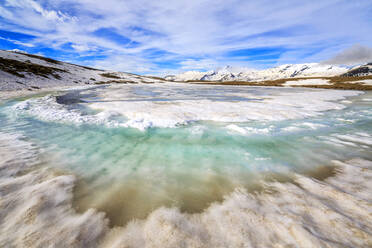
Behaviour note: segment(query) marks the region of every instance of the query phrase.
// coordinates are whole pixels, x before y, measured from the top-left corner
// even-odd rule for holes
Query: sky
[[[143,74],[162,75],[173,74],[191,70],[205,71],[228,65],[261,69],[290,63],[323,62],[335,64],[350,64],[372,61],[372,0],[366,0],[241,0],[106,0],[102,1],[92,0],[0,0],[0,49],[10,50],[15,49],[60,60],[99,68]]]

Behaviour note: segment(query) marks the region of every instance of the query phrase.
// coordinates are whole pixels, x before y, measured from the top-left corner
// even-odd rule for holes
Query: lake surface
[[[337,171],[333,161],[345,161],[359,157],[367,161],[372,159],[372,94],[363,92],[294,88],[215,86],[168,84],[149,85],[119,85],[81,88],[12,100],[0,105],[0,123],[2,135],[15,135],[14,142],[18,139],[31,143],[30,151],[25,151],[20,159],[27,163],[37,149],[38,164],[59,174],[75,176],[76,180],[73,185],[73,208],[81,214],[91,208],[105,213],[111,227],[127,225],[132,220],[145,219],[157,209],[164,207],[177,209],[182,213],[204,213],[212,204],[221,204],[238,190],[255,194],[268,191],[265,185],[275,182],[292,183],[300,176],[322,181],[333,177]]]

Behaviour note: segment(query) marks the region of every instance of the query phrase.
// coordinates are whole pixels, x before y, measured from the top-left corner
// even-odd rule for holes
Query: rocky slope
[[[141,76],[129,73],[109,71],[101,70],[67,63],[40,56],[17,52],[0,50],[0,90],[13,90],[26,89],[31,90],[49,87],[76,85],[112,83],[150,83],[159,82],[163,80]]]
[[[372,63],[368,63],[368,64],[360,66],[357,67],[350,70],[346,73],[341,76],[352,77],[356,77],[367,76],[372,75]]]

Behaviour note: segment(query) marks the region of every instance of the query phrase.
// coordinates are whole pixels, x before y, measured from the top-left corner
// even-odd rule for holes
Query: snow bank
[[[329,83],[329,80],[323,79],[307,79],[305,80],[300,80],[292,81],[288,81],[283,84],[283,86],[288,86],[305,85],[331,85],[331,83]]]
[[[355,81],[352,83],[360,83],[366,85],[371,85],[372,87],[372,80],[371,80],[365,79],[367,80]]]

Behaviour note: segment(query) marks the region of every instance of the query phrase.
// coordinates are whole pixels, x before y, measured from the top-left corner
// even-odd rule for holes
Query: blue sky
[[[288,63],[317,62],[342,57],[344,53],[351,55],[369,53],[372,45],[372,0],[314,0],[310,1],[286,0],[244,0],[174,0],[103,0],[0,0],[0,49],[17,49],[57,59],[95,67],[145,74],[165,75],[190,70],[208,70],[227,65],[257,68],[265,68]]]

